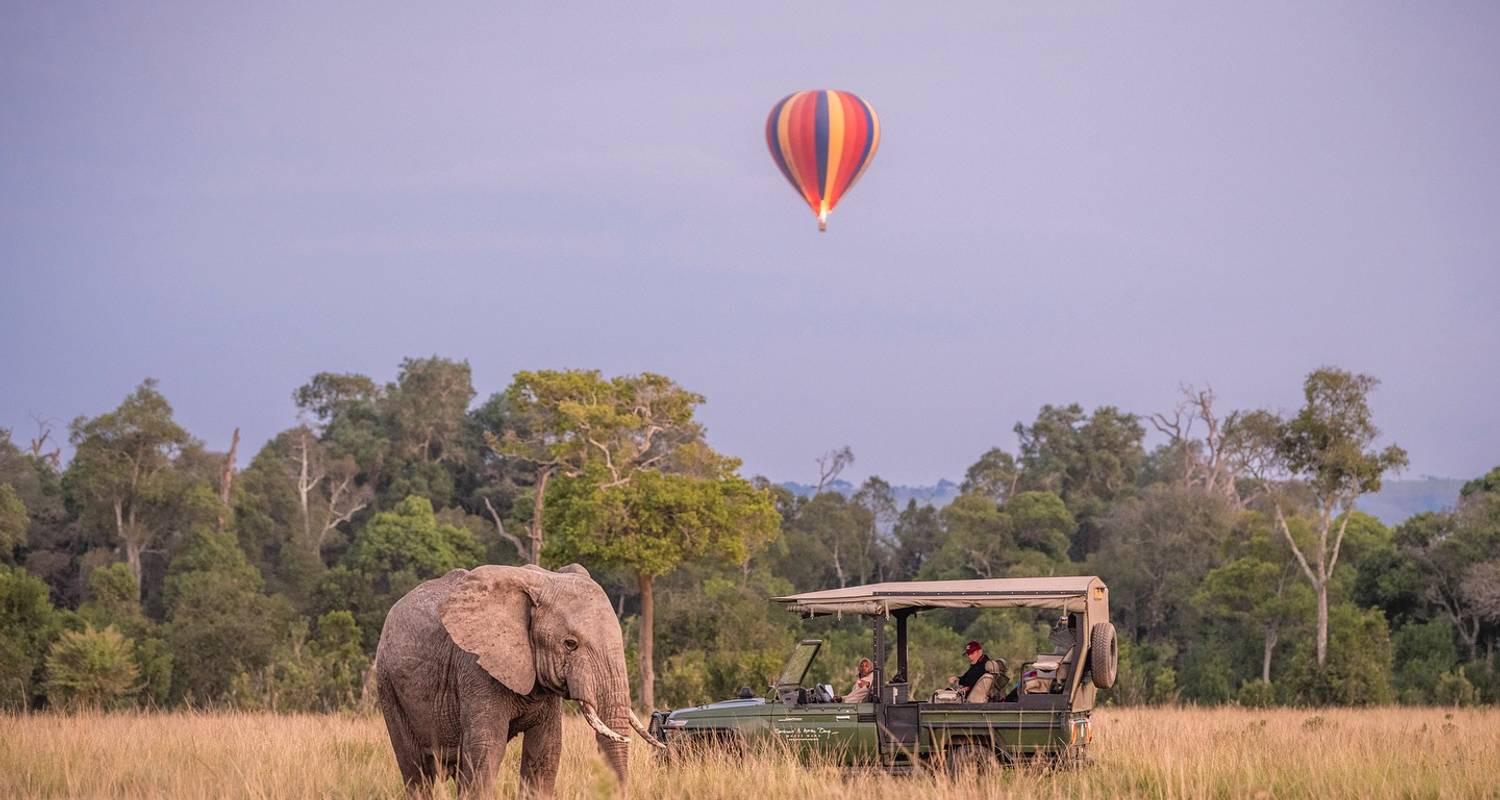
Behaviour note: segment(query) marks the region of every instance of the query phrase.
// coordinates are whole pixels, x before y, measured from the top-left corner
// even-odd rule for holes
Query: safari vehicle
[[[773,598],[806,618],[833,614],[863,616],[872,626],[874,675],[870,702],[841,703],[827,684],[807,686],[803,683],[820,649],[821,640],[801,640],[765,698],[742,689],[738,699],[653,714],[650,731],[667,745],[669,756],[701,747],[741,748],[758,742],[779,741],[799,754],[818,754],[849,766],[876,766],[902,772],[927,762],[935,766],[982,765],[1035,759],[1075,765],[1083,760],[1093,733],[1090,720],[1097,689],[1113,686],[1118,658],[1115,631],[1109,620],[1107,587],[1098,577],[1076,577],[882,583]],[[1066,650],[1021,663],[1016,680],[972,703],[956,693],[929,686],[927,696],[918,700],[908,682],[907,624],[912,615],[933,608],[1019,608],[1055,609],[1065,618],[1072,643]],[[894,622],[895,672],[887,676],[887,626]],[[956,667],[962,655],[953,653]]]

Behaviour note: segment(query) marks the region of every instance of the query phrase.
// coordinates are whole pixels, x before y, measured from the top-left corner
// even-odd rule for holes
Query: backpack
[[[994,676],[989,693],[989,702],[997,702],[1005,696],[1008,690],[1010,679],[1007,662],[1002,658],[990,658],[986,661],[985,668],[986,673]]]

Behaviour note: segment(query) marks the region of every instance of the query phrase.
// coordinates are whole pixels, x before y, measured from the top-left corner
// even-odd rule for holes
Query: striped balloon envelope
[[[828,215],[869,166],[879,145],[880,129],[878,118],[872,106],[852,93],[834,90],[796,91],[773,106],[766,125],[766,138],[773,159],[784,175],[817,216],[820,231],[826,231]]]

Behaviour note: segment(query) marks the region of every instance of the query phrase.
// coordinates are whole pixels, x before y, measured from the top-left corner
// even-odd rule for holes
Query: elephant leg
[[[437,776],[433,761],[417,743],[394,688],[385,679],[378,682],[379,699],[393,749],[407,794],[411,797],[425,797],[430,794],[430,790]]]
[[[461,739],[455,776],[459,794],[465,797],[489,797],[501,763],[504,759],[509,733],[510,714],[491,708],[465,708],[460,713]]]
[[[522,758],[520,768],[520,798],[552,798],[560,761],[562,745],[562,725],[561,704],[559,698],[553,697],[547,701],[547,707],[541,721],[523,732]]]

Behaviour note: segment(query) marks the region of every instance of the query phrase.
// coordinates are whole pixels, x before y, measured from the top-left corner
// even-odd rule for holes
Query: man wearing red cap
[[[967,693],[977,685],[981,677],[985,676],[987,658],[982,645],[977,641],[970,640],[967,644],[964,651],[971,665],[969,669],[961,676],[949,676],[949,685],[956,683]]]

